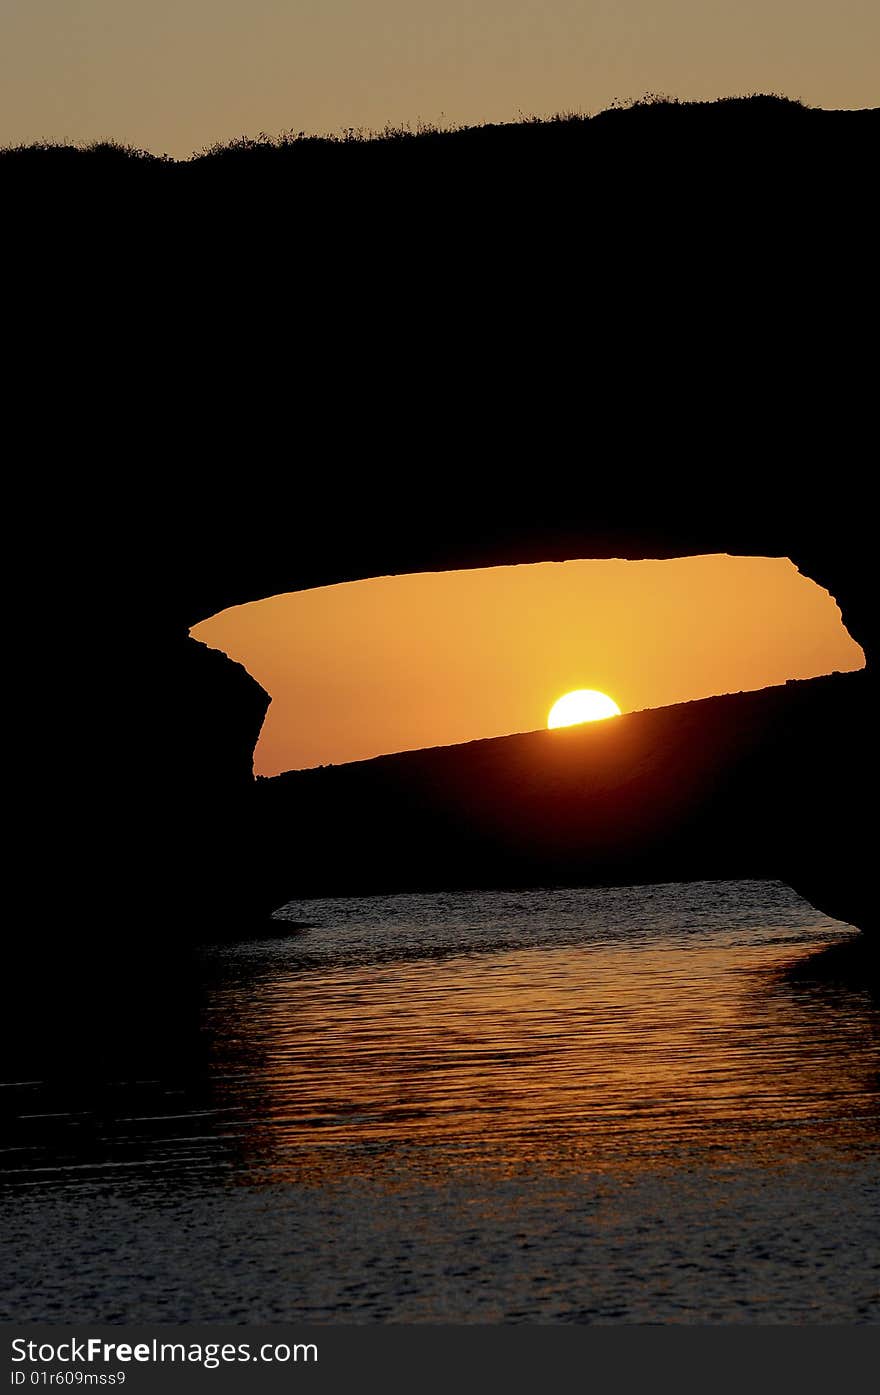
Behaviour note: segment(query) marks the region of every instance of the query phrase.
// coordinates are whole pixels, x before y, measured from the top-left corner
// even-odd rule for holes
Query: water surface
[[[170,1058],[157,1003],[155,1052],[141,1040],[134,1071],[123,1048],[85,1073],[6,1081],[3,1228],[10,1276],[0,1289],[10,1317],[48,1320],[835,1322],[877,1321],[879,1262],[880,1014],[870,993],[791,970],[854,932],[818,913],[780,884],[739,881],[629,888],[471,893],[303,902],[286,907],[275,939],[206,948],[199,962],[198,1032]]]

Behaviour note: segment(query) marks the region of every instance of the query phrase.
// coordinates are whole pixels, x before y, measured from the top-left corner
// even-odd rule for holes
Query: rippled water
[[[803,971],[823,948],[853,935],[775,883],[730,882],[596,890],[542,890],[307,902],[285,908],[277,939],[208,948],[199,964],[198,1030],[170,1054],[139,1050],[137,1070],[127,1070],[125,1052],[84,1076],[6,1082],[7,1140],[1,1156],[9,1279],[1,1288],[10,1316],[69,1320],[568,1321],[877,1321],[879,1264],[880,1013],[871,993]],[[44,1263],[48,1240],[67,1260],[62,1268]]]

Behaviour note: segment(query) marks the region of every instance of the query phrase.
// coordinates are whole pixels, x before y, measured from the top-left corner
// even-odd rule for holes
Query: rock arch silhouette
[[[262,555],[238,558],[234,567],[203,556],[197,569],[197,585],[180,588],[180,625],[191,623],[226,606],[281,592],[388,573],[589,557],[666,557],[715,552],[790,556],[801,571],[835,595],[850,632],[865,648],[869,668],[836,688],[820,679],[777,692],[769,730],[776,745],[787,723],[798,728],[798,752],[789,752],[782,777],[793,786],[780,806],[790,812],[794,803],[814,811],[789,831],[778,829],[778,857],[768,848],[766,866],[824,909],[867,930],[873,923],[871,896],[859,864],[866,852],[857,788],[866,775],[859,751],[867,758],[871,748],[868,713],[877,637],[869,600],[867,554],[855,545],[852,523],[832,520],[825,506],[810,516],[765,518],[757,525],[729,510],[723,524],[656,512],[633,525],[631,508],[597,518],[586,509],[580,518],[563,509],[529,520],[470,511],[467,538],[450,541],[449,520],[433,516],[403,539],[385,514],[359,514],[351,532],[328,548],[323,539],[297,548],[297,557],[285,559],[284,537],[261,535]],[[220,862],[241,869],[242,883],[231,896],[228,884],[222,921],[232,935],[248,925],[257,934],[270,910],[303,888],[293,848],[285,869],[283,847],[266,835],[267,804],[258,813],[246,767],[269,698],[238,666],[201,647],[187,656],[194,684],[214,703],[219,718],[209,737],[215,758],[222,753],[208,780],[205,760],[191,768],[190,792],[205,784],[213,808],[223,808],[235,838],[228,842],[212,817],[204,822],[212,831],[191,864],[200,868],[192,924],[211,923],[209,870],[215,851],[227,843]],[[596,871],[571,847],[558,874],[570,882]],[[658,879],[681,875],[682,862],[672,857],[650,863]],[[728,699],[722,722],[735,724],[748,705],[745,696]],[[755,800],[775,800],[770,769],[764,784],[750,789]],[[243,857],[248,817],[259,830],[255,846]],[[394,890],[394,874],[385,871],[382,888]],[[238,814],[230,814],[233,787],[238,789]],[[472,860],[460,876],[475,875]],[[357,798],[377,798],[375,788]],[[713,791],[713,800],[723,802],[723,792]],[[499,864],[486,875],[499,876]]]

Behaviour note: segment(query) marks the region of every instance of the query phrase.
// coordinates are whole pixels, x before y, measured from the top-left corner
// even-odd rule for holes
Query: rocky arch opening
[[[768,760],[732,761],[731,769],[759,771],[754,790],[764,815],[766,864],[825,911],[864,929],[874,930],[873,860],[864,817],[875,779],[875,655],[880,645],[873,599],[871,512],[852,490],[783,493],[777,483],[766,498],[744,489],[726,494],[723,510],[698,492],[667,491],[647,504],[641,494],[599,508],[584,490],[537,501],[510,497],[504,502],[437,489],[430,509],[413,506],[406,523],[376,489],[334,511],[328,494],[303,497],[297,475],[251,525],[239,494],[172,515],[164,504],[148,551],[128,544],[111,555],[96,551],[92,599],[114,578],[108,604],[85,625],[76,595],[44,648],[34,723],[48,754],[41,765],[46,780],[31,783],[41,847],[51,847],[51,882],[62,902],[90,908],[84,936],[56,918],[48,934],[73,965],[144,943],[159,946],[265,934],[271,912],[299,892],[299,874],[291,879],[291,835],[271,803],[284,783],[302,784],[302,818],[317,829],[311,773],[254,781],[253,758],[269,696],[241,665],[189,638],[189,628],[231,606],[284,593],[373,577],[587,558],[645,560],[715,554],[785,558],[834,597],[849,633],[867,655],[865,671],[769,690],[771,696],[706,699],[717,704],[777,704],[767,732]],[[352,839],[373,823],[371,810],[351,804]],[[446,780],[446,797],[481,787],[462,776]],[[663,853],[661,876],[669,876],[672,859]],[[455,824],[455,809],[446,807],[445,828]]]
[[[299,894],[329,894],[450,885],[494,885],[513,882],[616,882],[749,875],[780,877],[830,914],[863,927],[871,920],[862,832],[846,809],[865,731],[870,675],[854,672],[693,702],[686,707],[632,714],[623,725],[631,749],[615,791],[607,767],[601,777],[615,817],[591,823],[559,767],[535,759],[543,733],[466,743],[440,769],[436,751],[398,755],[326,771],[309,769],[258,782],[243,794],[244,745],[238,745],[239,792],[236,854],[248,923],[265,928],[269,913]],[[703,548],[609,545],[494,546],[432,551],[413,570],[439,572],[454,562],[498,564],[586,556],[705,556]],[[251,753],[268,700],[235,664],[190,642],[202,665],[222,665],[225,680],[248,692]],[[288,574],[300,590],[345,580],[364,580],[384,570],[356,555],[344,569],[298,566]],[[870,618],[859,592],[860,569],[849,560],[837,572],[860,639]],[[835,607],[834,566],[789,550],[800,573],[830,587]],[[584,762],[598,751],[595,735],[583,731],[571,739],[581,745],[576,781],[583,788]],[[653,786],[649,817],[632,817],[647,806],[630,778],[635,770]],[[645,764],[645,751],[664,751],[664,761]],[[524,796],[529,818],[512,817]],[[236,905],[232,933],[241,933],[241,913]],[[668,771],[687,750],[686,768]],[[250,597],[270,591],[248,583]]]
[[[583,559],[379,577],[292,592],[230,608],[191,628],[192,637],[242,664],[272,699],[255,750],[254,773],[262,776],[535,730],[543,726],[552,703],[568,690],[586,687],[607,691],[625,714],[864,667],[864,652],[846,631],[833,598],[785,558],[709,555],[659,560]]]

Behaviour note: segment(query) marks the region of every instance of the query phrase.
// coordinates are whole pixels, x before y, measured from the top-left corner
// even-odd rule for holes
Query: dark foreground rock
[[[868,476],[877,392],[864,331],[873,324],[875,113],[822,113],[762,100],[720,108],[646,108],[580,127],[562,123],[371,148],[235,153],[183,168],[38,153],[1,162],[12,250],[7,335],[21,384],[8,384],[4,430],[8,576],[4,636],[9,667],[7,959],[23,954],[31,968],[13,982],[26,1006],[74,974],[94,981],[98,1000],[158,969],[146,999],[162,1003],[187,947],[202,938],[264,933],[271,910],[297,891],[474,879],[672,877],[743,871],[786,877],[823,907],[871,931],[873,855],[863,839],[877,792],[870,680],[880,654],[875,595],[876,525]],[[607,732],[525,738],[264,787],[253,784],[250,759],[269,697],[241,669],[187,638],[189,627],[219,609],[283,591],[387,573],[583,557],[667,557],[707,551],[786,556],[834,595],[869,664],[866,676],[627,719]],[[603,768],[599,743],[620,743],[619,758]]]

